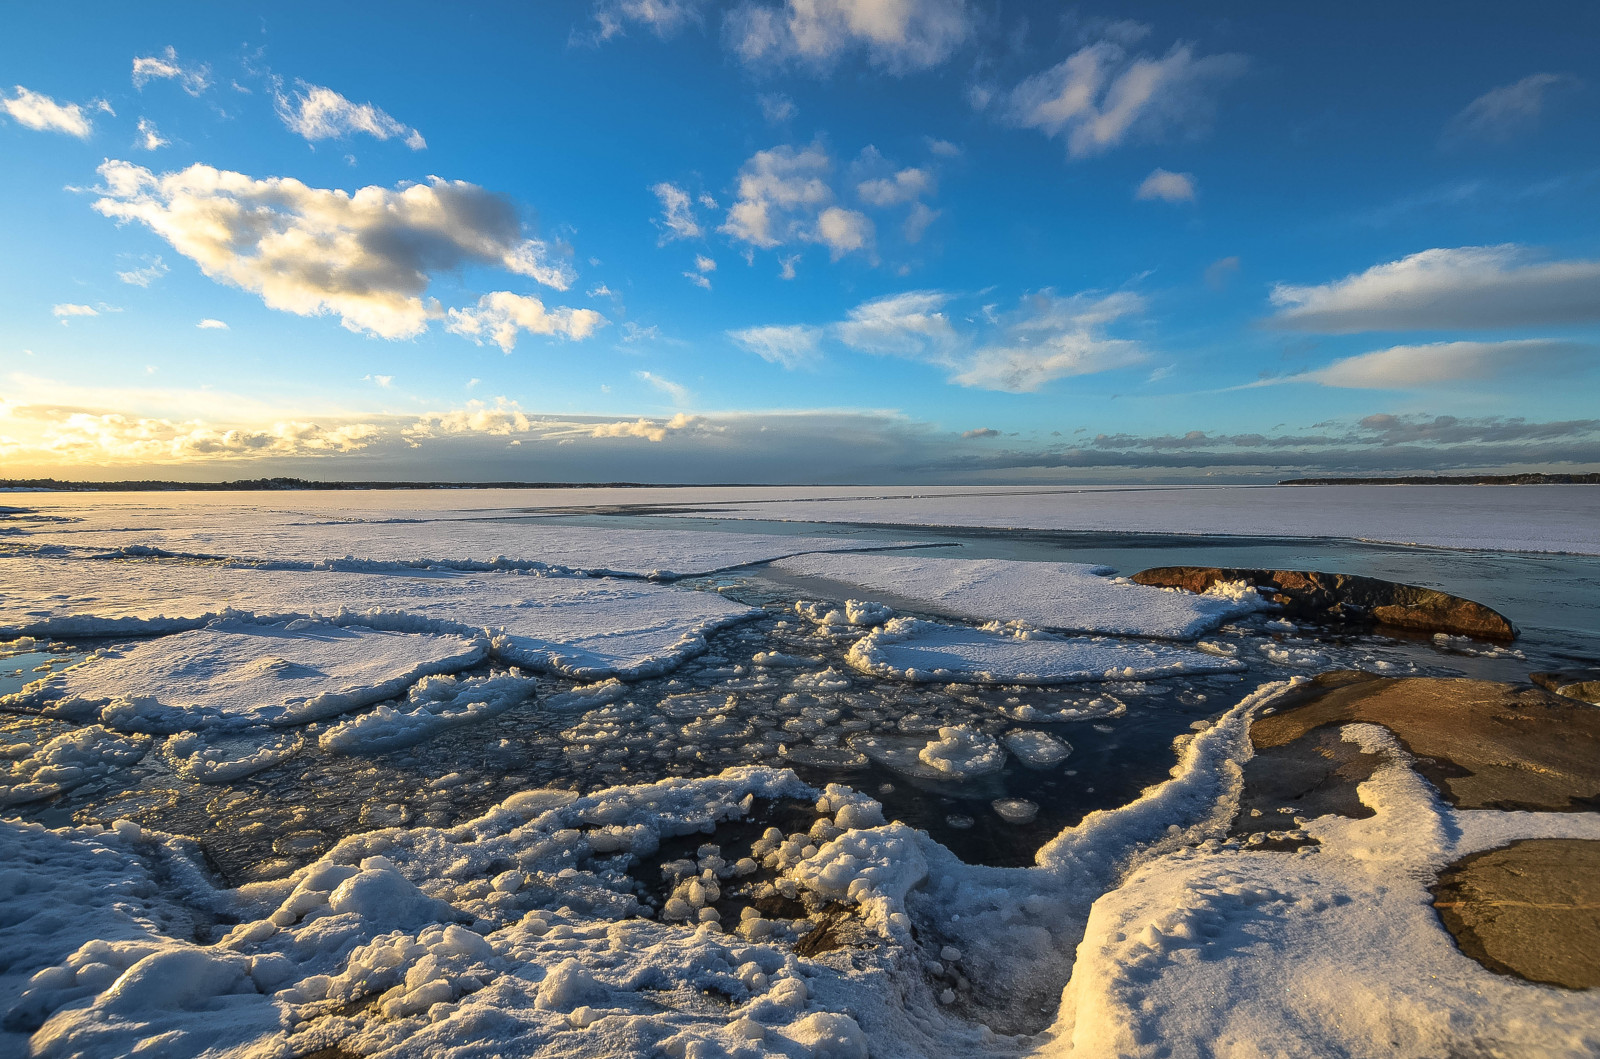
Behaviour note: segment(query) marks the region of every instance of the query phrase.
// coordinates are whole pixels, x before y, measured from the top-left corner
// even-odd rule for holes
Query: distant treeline
[[[1600,473],[1524,473],[1518,474],[1378,477],[1351,477],[1299,478],[1280,481],[1279,485],[1533,485],[1556,484],[1600,484]]]
[[[158,491],[260,491],[425,489],[550,489],[573,488],[678,488],[679,484],[623,482],[473,482],[315,481],[285,477],[216,482],[138,481],[77,482],[52,479],[0,479],[0,490],[40,490],[82,492]],[[729,486],[712,484],[702,488],[720,488]]]

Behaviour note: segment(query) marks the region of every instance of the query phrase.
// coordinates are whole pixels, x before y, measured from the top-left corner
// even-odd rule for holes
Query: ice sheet
[[[1146,587],[1103,575],[1107,568],[1075,563],[956,559],[892,554],[848,554],[800,556],[777,561],[776,568],[804,576],[823,578],[917,601],[940,612],[981,621],[1022,621],[1042,628],[1116,635],[1193,639],[1234,617],[1260,608],[1260,599],[1253,591],[1240,595],[1196,595]]]
[[[459,671],[480,662],[487,653],[486,641],[457,635],[382,631],[300,619],[271,625],[226,619],[198,629],[99,651],[81,663],[32,683],[8,703],[79,721],[94,718],[116,730],[162,734],[213,727],[288,726],[308,723],[400,695],[426,675]]]
[[[16,557],[0,560],[0,635],[94,636],[174,632],[197,628],[225,614],[266,620],[319,616],[340,625],[364,625],[396,631],[489,635],[495,655],[511,662],[590,679],[655,675],[704,650],[704,634],[761,613],[709,593],[612,578],[544,577],[504,572],[467,573],[452,571],[399,573],[275,570],[162,560],[81,560]]]
[[[1152,679],[1196,673],[1231,671],[1245,668],[1235,660],[1170,645],[1096,637],[1061,638],[1026,627],[991,623],[976,629],[898,617],[859,640],[846,656],[854,668],[879,677],[922,682],[989,683],[1042,685]]]

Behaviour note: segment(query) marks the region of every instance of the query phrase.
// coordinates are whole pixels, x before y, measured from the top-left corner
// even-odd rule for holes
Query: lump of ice
[[[318,739],[324,749],[349,754],[379,753],[419,743],[447,729],[493,717],[531,698],[537,681],[514,670],[508,673],[483,677],[434,676],[423,679],[397,706],[383,705],[326,729]]]
[[[187,732],[168,737],[161,751],[175,773],[190,782],[217,784],[229,783],[264,770],[291,758],[304,746],[304,738],[297,733],[287,733],[270,729],[255,729],[209,739],[199,733]]]
[[[199,629],[107,650],[81,664],[50,675],[26,688],[16,699],[57,717],[86,718],[97,713],[102,723],[127,731],[165,733],[214,725],[303,724],[396,696],[424,676],[463,669],[484,659],[486,643],[458,635],[390,632],[301,620],[270,625],[230,620]]]
[[[1037,817],[1039,806],[1030,800],[1017,798],[995,799],[991,804],[997,815],[1008,824],[1019,825],[1030,823]]]
[[[0,806],[17,805],[46,798],[99,778],[117,768],[138,762],[149,749],[152,740],[146,736],[121,736],[97,724],[60,734],[36,747],[22,747],[29,752],[15,756],[0,772]]]
[[[1128,641],[1109,638],[1063,638],[1023,626],[990,624],[978,629],[940,624],[909,618],[897,618],[857,641],[846,655],[850,666],[875,676],[921,682],[1035,684],[1044,685],[1172,676],[1182,674],[1244,669],[1240,662],[1168,644]]]
[[[1004,734],[1001,741],[1025,766],[1036,769],[1048,769],[1066,759],[1072,752],[1071,745],[1047,733],[1025,729],[1015,729]]]
[[[882,603],[849,599],[840,607],[824,601],[796,601],[795,606],[796,613],[814,624],[826,626],[874,626],[882,623],[893,616],[893,610]]]
[[[834,580],[920,601],[939,611],[979,621],[1024,621],[1043,628],[1105,634],[1191,639],[1217,627],[1234,616],[1259,610],[1263,604],[1256,594],[1202,596],[1172,592],[1107,578],[1108,568],[1075,563],[961,559],[862,553],[858,554],[812,554],[780,560],[773,565],[791,573]]]
[[[999,771],[1005,763],[1005,753],[994,738],[986,733],[964,726],[940,727],[937,739],[929,742],[919,751],[918,756],[922,763],[934,769],[946,778],[964,780]]]

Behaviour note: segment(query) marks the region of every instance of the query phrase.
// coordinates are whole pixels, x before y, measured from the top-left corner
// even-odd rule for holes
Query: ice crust
[[[54,673],[26,687],[13,703],[30,705],[47,714],[82,721],[92,718],[121,731],[167,734],[216,726],[299,725],[326,718],[399,695],[424,676],[468,668],[486,657],[487,642],[455,635],[391,632],[300,619],[276,625],[222,620],[199,629],[100,651],[82,663]]]
[[[1046,629],[1116,635],[1192,640],[1234,617],[1259,609],[1263,604],[1255,592],[1198,596],[1148,587],[1109,577],[1107,567],[1073,563],[951,559],[918,556],[837,554],[797,556],[775,562],[776,567],[801,576],[824,578],[911,600],[948,614],[979,621],[1020,621]]]
[[[299,571],[185,563],[166,560],[104,561],[16,557],[0,560],[0,635],[75,636],[147,635],[196,629],[224,616],[269,621],[305,617],[390,631],[488,637],[495,656],[508,662],[586,679],[656,676],[704,650],[704,634],[760,614],[714,594],[613,578],[531,576],[517,573]],[[41,598],[36,585],[52,590]]]
[[[907,618],[897,618],[854,643],[847,657],[853,667],[878,677],[921,682],[1022,684],[1043,685],[1164,678],[1186,674],[1237,670],[1245,667],[1232,659],[1161,643],[1145,643],[1106,638],[1062,638],[1024,626],[992,623],[976,629]]]

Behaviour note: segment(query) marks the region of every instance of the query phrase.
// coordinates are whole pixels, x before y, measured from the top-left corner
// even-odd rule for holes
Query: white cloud
[[[702,422],[700,417],[680,413],[665,421],[657,421],[641,418],[631,422],[625,421],[597,424],[587,430],[587,436],[594,438],[641,438],[654,443],[664,442],[669,435],[698,428]]]
[[[706,290],[711,290],[711,285],[708,274],[716,270],[717,264],[713,258],[696,254],[694,271],[687,271],[682,274],[692,282]]]
[[[49,97],[17,85],[10,96],[0,96],[0,108],[12,119],[26,127],[38,131],[52,131],[64,133],[85,140],[92,134],[92,123],[79,104],[61,104]]]
[[[153,283],[171,271],[160,256],[142,258],[145,263],[144,267],[116,272],[121,282],[143,288],[147,288]]]
[[[862,201],[877,207],[889,207],[909,202],[919,198],[932,188],[932,176],[927,170],[913,167],[900,170],[892,176],[863,181],[858,184],[857,192]]]
[[[679,404],[687,403],[691,396],[689,392],[684,386],[648,371],[637,371],[635,377],[668,395],[674,403]]]
[[[395,376],[383,374],[369,374],[363,376],[363,381],[369,381],[374,383],[381,388],[391,388]]]
[[[798,254],[779,257],[780,269],[780,278],[787,280],[792,280],[796,278],[796,266],[802,255]]]
[[[1282,380],[1287,382],[1312,381],[1329,387],[1368,389],[1400,389],[1429,388],[1476,382],[1536,372],[1543,373],[1571,365],[1580,358],[1594,362],[1595,347],[1569,342],[1531,339],[1495,342],[1461,341],[1396,346],[1338,360],[1326,367]]]
[[[755,153],[739,171],[738,196],[719,231],[753,246],[768,249],[796,241],[827,245],[835,260],[847,253],[862,251],[870,254],[874,246],[875,229],[872,221],[862,213],[834,205],[834,193],[828,182],[833,161],[820,143],[801,148],[785,145]]]
[[[662,232],[660,242],[661,246],[673,240],[699,238],[703,235],[703,231],[693,212],[690,197],[686,191],[668,182],[654,184],[650,189],[660,201],[663,212],[662,218],[654,222]]]
[[[1577,260],[1533,264],[1524,249],[1513,245],[1429,249],[1325,285],[1310,286],[1276,285],[1269,298],[1279,311],[1271,320],[1277,327],[1325,333],[1558,325],[1600,320],[1600,260]]]
[[[1193,202],[1196,196],[1195,182],[1192,174],[1171,172],[1158,167],[1148,175],[1136,190],[1135,196],[1136,200],[1149,200],[1158,199],[1169,202]]]
[[[925,141],[930,152],[938,157],[951,158],[959,157],[962,153],[961,147],[949,141],[928,136]]]
[[[100,315],[99,311],[93,307],[85,304],[65,303],[53,305],[52,314],[64,323],[70,318],[77,317],[92,317]]]
[[[226,322],[213,318],[206,318],[199,321],[195,327],[205,330],[229,330],[229,326]]]
[[[485,337],[508,354],[514,349],[519,332],[578,340],[586,338],[609,321],[596,310],[561,307],[548,310],[540,299],[497,290],[481,296],[476,308],[450,309],[447,314],[446,330],[471,339],[481,345]]]
[[[465,408],[442,412],[426,413],[404,432],[410,437],[429,437],[438,435],[483,434],[494,436],[506,436],[529,433],[534,427],[534,423],[517,404],[499,396],[492,405],[477,400],[469,401]],[[469,386],[479,380],[473,379]]]
[[[398,121],[371,103],[356,104],[331,89],[297,81],[299,91],[292,97],[275,91],[275,111],[286,126],[309,142],[327,139],[342,139],[357,133],[365,133],[383,141],[398,136],[413,150],[423,150],[427,143],[417,130]]]
[[[757,97],[763,116],[768,123],[779,124],[790,120],[797,114],[797,107],[789,97],[780,93],[762,94]]]
[[[1006,118],[1018,126],[1037,128],[1050,137],[1065,136],[1070,157],[1079,158],[1103,153],[1133,136],[1153,138],[1174,130],[1193,135],[1207,128],[1214,106],[1213,87],[1243,71],[1244,59],[1232,54],[1196,57],[1191,44],[1178,44],[1160,59],[1144,55],[1130,57],[1123,46],[1107,39],[1083,48],[1055,66],[1023,81],[1006,95]]]
[[[641,23],[659,38],[667,39],[689,24],[700,24],[704,0],[601,0],[594,6],[594,17],[599,27],[597,34],[599,40],[604,41],[625,33],[627,22]]]
[[[729,333],[743,348],[790,368],[818,358],[823,338],[831,338],[851,350],[875,355],[896,356],[945,368],[949,381],[962,386],[1011,392],[1032,392],[1057,379],[1124,368],[1148,359],[1139,343],[1102,334],[1104,327],[1143,310],[1142,298],[1129,292],[1061,297],[1048,290],[1027,296],[1015,312],[1003,315],[987,305],[976,320],[953,317],[946,309],[957,297],[945,291],[920,290],[873,299],[850,310],[844,319],[823,327],[767,326]]]
[[[902,234],[907,243],[914,244],[920,241],[929,226],[941,215],[942,211],[936,210],[921,202],[917,202],[912,207],[902,227]]]
[[[414,337],[442,313],[435,301],[422,299],[433,274],[472,264],[496,266],[564,291],[574,278],[570,265],[552,259],[548,244],[525,236],[514,208],[506,199],[470,183],[438,179],[391,189],[369,185],[354,192],[314,188],[292,178],[256,178],[203,165],[158,175],[131,163],[112,160],[99,167],[104,186],[93,208],[118,222],[137,221],[148,226],[212,278],[258,294],[269,307],[302,315],[337,314],[346,328],[390,338]]]
[[[738,345],[770,362],[790,369],[813,364],[821,358],[820,341],[823,333],[821,329],[799,325],[784,326],[765,326],[729,331],[728,335]]]
[[[31,436],[8,455],[14,459],[28,458],[54,464],[78,464],[183,463],[201,459],[212,460],[292,456],[326,456],[361,451],[381,433],[377,425],[353,422],[325,428],[314,422],[286,420],[255,427],[231,427],[199,419],[180,421],[164,418],[43,406],[10,407],[7,419],[24,421]]]
[[[944,61],[972,33],[972,20],[964,0],[786,0],[781,4],[742,3],[726,17],[725,30],[729,44],[746,63],[754,65],[794,60],[825,70],[847,52],[863,48],[870,62],[897,74],[929,67]]]
[[[154,123],[142,116],[138,121],[137,127],[138,135],[134,143],[135,148],[151,151],[170,145],[171,141],[163,137]]]
[[[199,96],[211,85],[209,64],[189,67],[181,65],[174,47],[168,46],[160,56],[135,57],[132,64],[132,84],[141,91],[145,84],[154,79],[177,80],[185,92],[192,96]]]
[[[1546,98],[1551,92],[1579,84],[1576,78],[1552,73],[1536,73],[1509,85],[1498,87],[1477,98],[1455,116],[1446,128],[1446,139],[1478,139],[1503,143],[1533,126],[1545,108]]]

